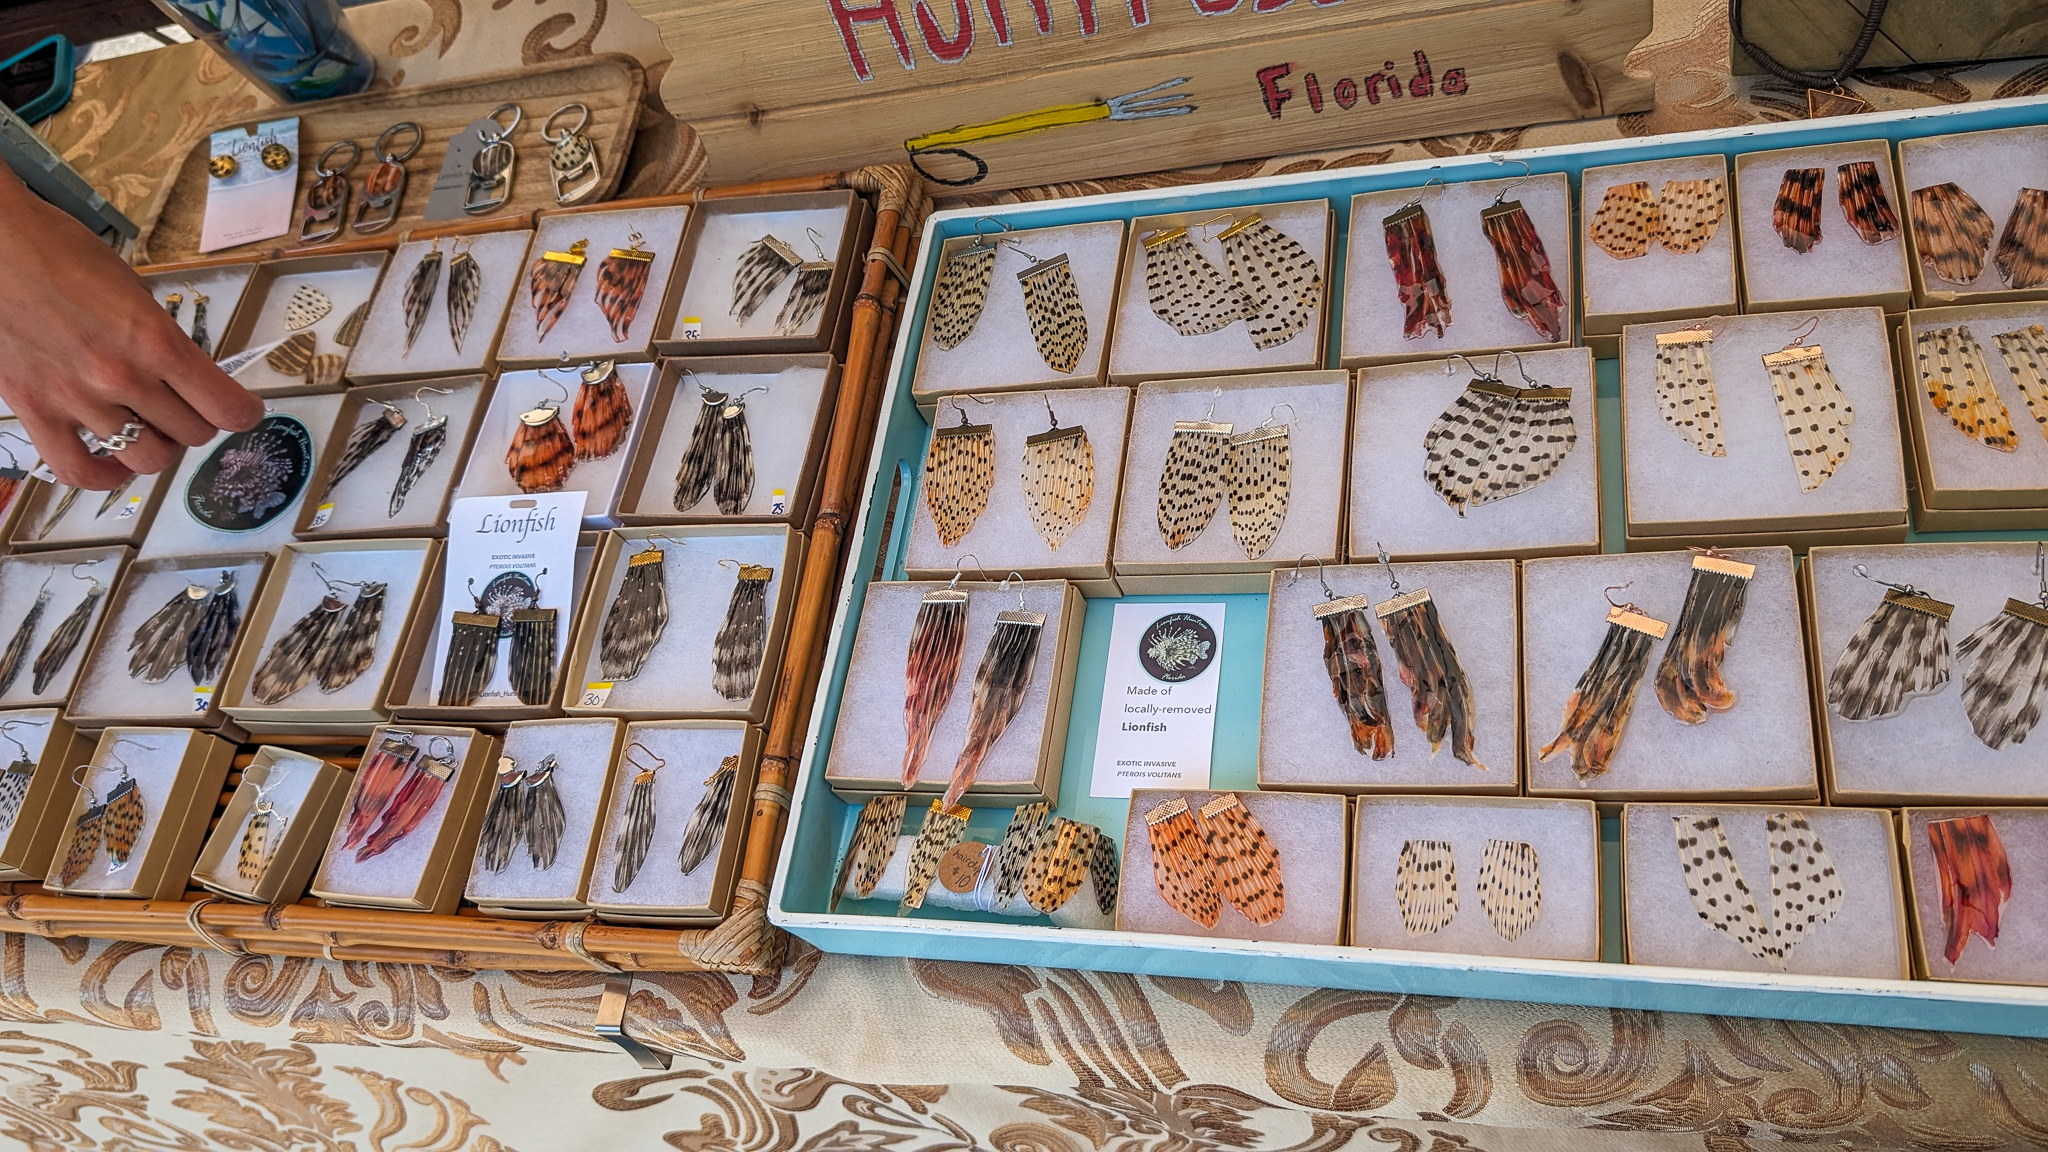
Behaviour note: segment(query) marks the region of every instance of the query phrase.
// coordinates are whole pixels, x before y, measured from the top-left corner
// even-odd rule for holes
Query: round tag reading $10
[[[1203,618],[1192,613],[1176,612],[1161,617],[1145,629],[1138,642],[1138,660],[1146,673],[1156,680],[1167,683],[1182,683],[1200,676],[1215,660],[1217,653],[1217,637],[1214,627]]]
[[[975,889],[979,881],[982,858],[988,846],[974,842],[962,842],[953,846],[941,859],[938,872],[940,882],[947,890],[960,894],[969,893]]]

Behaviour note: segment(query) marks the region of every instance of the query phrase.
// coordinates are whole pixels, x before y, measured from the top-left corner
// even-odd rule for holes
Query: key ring
[[[523,107],[515,102],[505,102],[492,111],[487,118],[496,124],[501,114],[509,110],[513,113],[512,123],[495,133],[484,132],[479,134],[485,144],[503,142],[511,136],[523,120]]]
[[[374,147],[374,151],[378,159],[385,163],[403,163],[416,153],[423,142],[423,131],[417,123],[410,121],[402,121],[388,127],[379,136]],[[403,152],[394,154],[387,150],[387,143],[392,136],[402,131],[410,131],[412,138],[410,143]]]
[[[360,147],[354,140],[340,140],[330,145],[321,155],[316,164],[316,174],[324,178],[342,175],[350,170],[360,157]],[[339,169],[329,169],[328,160],[337,150],[346,147],[349,151],[348,159]]]
[[[576,135],[582,132],[589,122],[590,112],[587,106],[580,102],[573,102],[556,109],[542,125],[540,133],[545,141],[551,144],[558,145],[565,143]],[[550,132],[558,118],[571,109],[579,111],[579,118],[574,127],[557,134]]]

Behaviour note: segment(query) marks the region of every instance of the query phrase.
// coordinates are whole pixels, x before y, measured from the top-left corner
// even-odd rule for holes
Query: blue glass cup
[[[362,91],[374,76],[375,60],[349,30],[339,0],[155,0],[156,4],[197,40],[208,43],[240,72],[281,102],[300,102],[349,95]]]

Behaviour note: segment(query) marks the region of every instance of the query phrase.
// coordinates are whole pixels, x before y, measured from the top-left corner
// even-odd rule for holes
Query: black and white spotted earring
[[[1246,326],[1255,348],[1265,350],[1287,343],[1307,327],[1321,299],[1322,275],[1313,258],[1300,243],[1266,223],[1255,211],[1235,220],[1218,234],[1232,285],[1252,303]]]
[[[1234,538],[1249,560],[1257,560],[1264,556],[1276,538],[1287,512],[1291,487],[1291,447],[1290,422],[1275,423],[1279,409],[1287,408],[1291,422],[1293,412],[1291,404],[1275,405],[1266,420],[1252,429],[1231,437],[1224,461],[1224,483],[1230,503],[1229,514]]]

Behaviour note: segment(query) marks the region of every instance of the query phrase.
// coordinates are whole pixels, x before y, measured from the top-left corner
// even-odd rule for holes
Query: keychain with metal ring
[[[499,124],[499,117],[509,109],[513,114],[511,123],[497,132],[485,131],[478,134],[482,145],[472,157],[469,181],[463,204],[464,213],[475,215],[489,213],[506,203],[512,195],[516,150],[509,140],[523,119],[523,108],[515,102],[508,102],[494,109],[487,119]]]
[[[591,118],[587,104],[572,102],[557,109],[542,126],[541,136],[553,146],[550,157],[550,172],[558,205],[570,205],[592,197],[603,181],[595,144],[584,131]],[[558,133],[552,132],[556,120],[573,109],[580,115],[574,126]]]
[[[367,176],[350,225],[360,235],[384,230],[398,217],[407,180],[405,164],[421,147],[425,135],[419,125],[411,121],[402,121],[387,127],[378,138],[372,150],[380,163]],[[411,131],[411,141],[403,151],[394,153],[386,147],[393,135],[405,131]]]
[[[340,140],[328,146],[315,166],[316,179],[307,191],[299,238],[299,243],[316,243],[332,239],[341,232],[349,199],[350,186],[346,176],[360,157],[360,146],[352,140]],[[348,150],[348,158],[339,168],[330,167],[329,160],[344,147]]]

